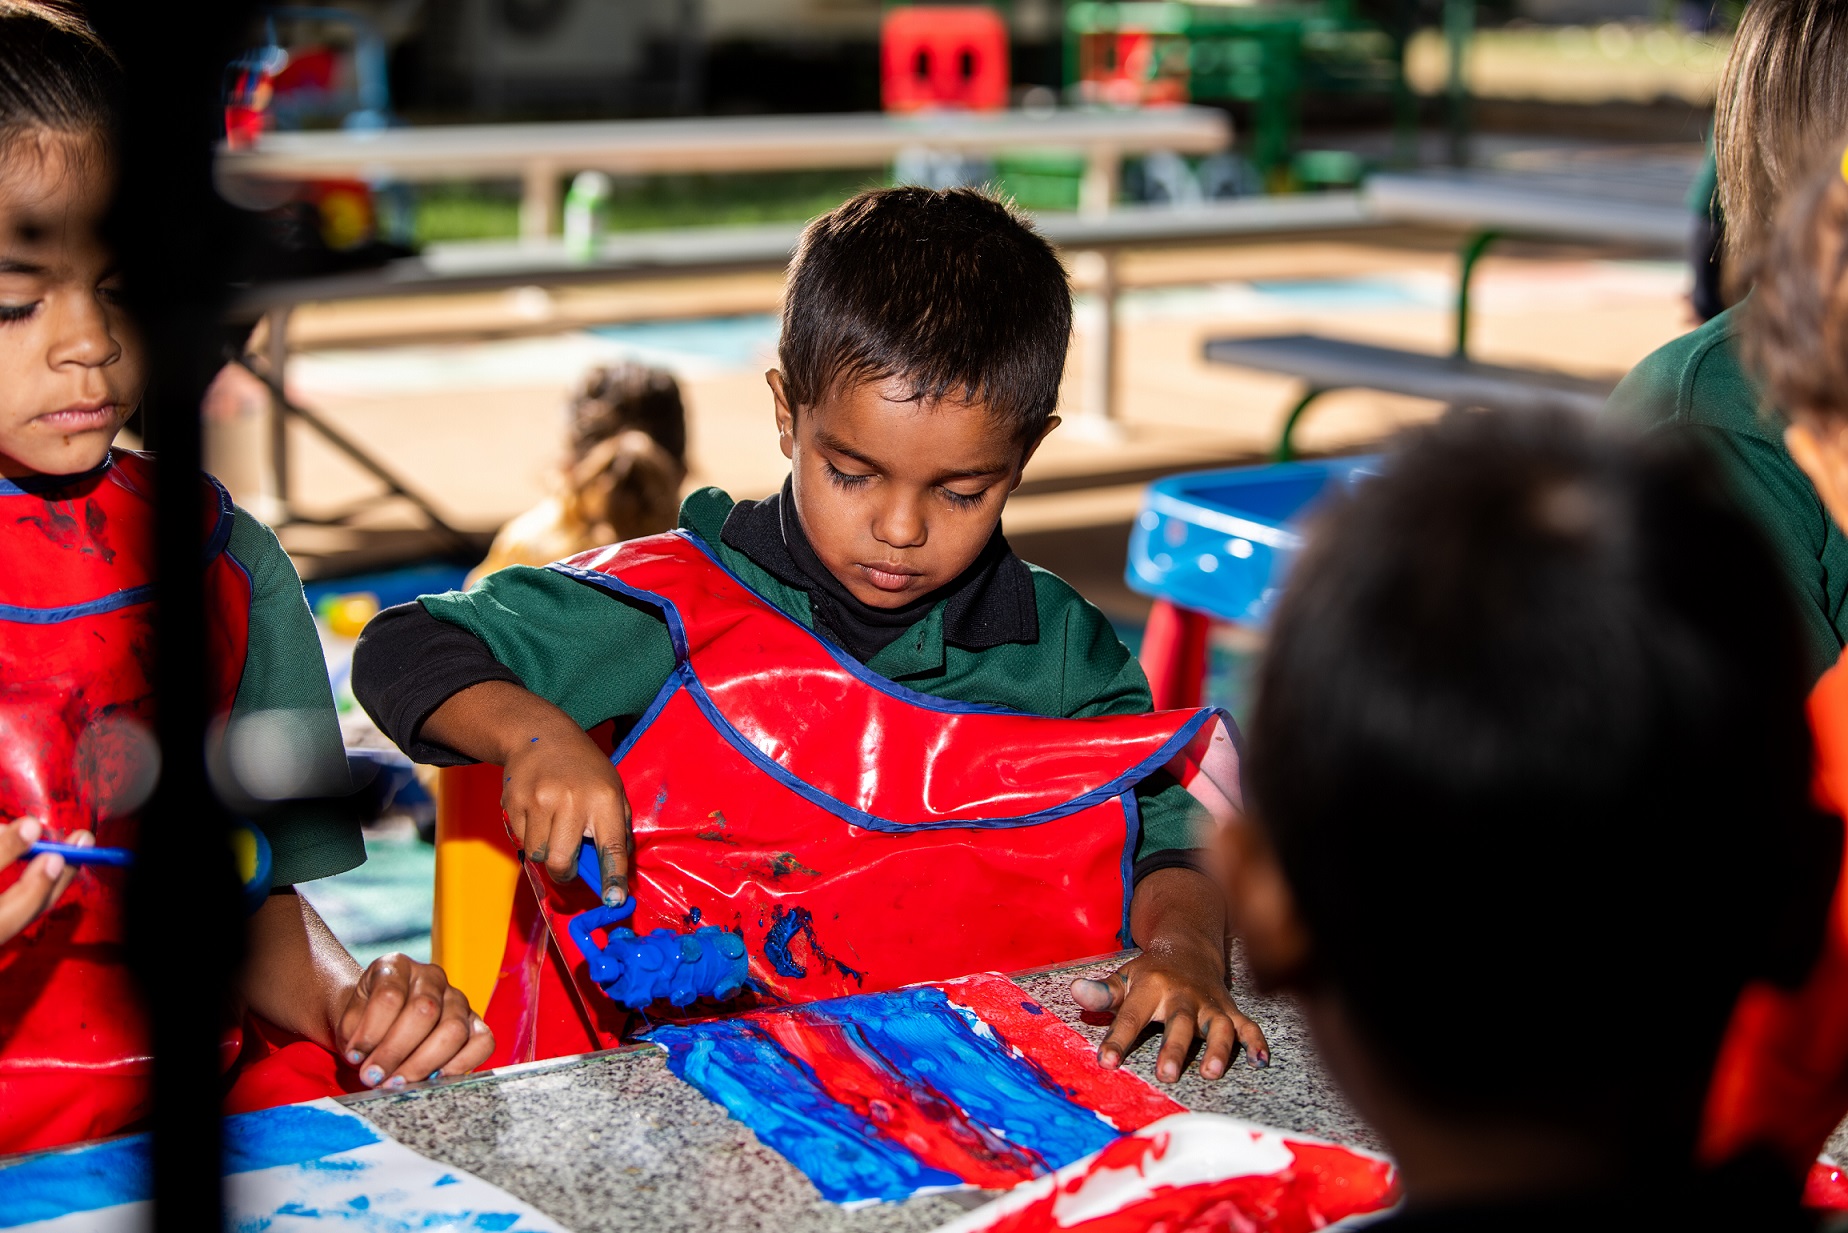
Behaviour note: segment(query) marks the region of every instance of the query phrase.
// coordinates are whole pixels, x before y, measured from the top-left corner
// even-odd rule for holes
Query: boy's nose
[[[873,533],[880,542],[894,548],[915,548],[923,545],[927,536],[927,530],[919,502],[906,498],[899,498],[885,504],[874,524]]]
[[[101,304],[92,297],[75,297],[65,303],[47,306],[53,313],[53,340],[48,359],[54,367],[68,364],[83,367],[101,367],[115,362],[122,355],[122,345],[112,330],[109,319]]]

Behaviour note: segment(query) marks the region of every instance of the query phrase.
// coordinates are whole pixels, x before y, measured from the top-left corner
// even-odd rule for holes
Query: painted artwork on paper
[[[1138,1233],[1155,1228],[1170,1233],[1224,1233],[1232,1229],[1258,1233],[1309,1233],[1384,1210],[1398,1201],[1398,1188],[1394,1166],[1382,1157],[1212,1114],[1184,1113],[1162,1119],[1051,1175],[1028,1183],[941,1229],[937,1233]]]
[[[844,1204],[901,1199],[920,1192],[966,1187],[1006,1189],[1093,1154],[1122,1135],[1182,1109],[1137,1076],[1099,1067],[1090,1043],[1002,977],[984,975],[753,1013],[731,1019],[656,1028],[648,1037],[668,1049],[671,1070],[720,1104],[809,1177],[825,1199]]]
[[[568,1233],[563,1227],[496,1186],[413,1152],[333,1100],[323,1100],[226,1118],[225,1124],[226,1228],[241,1233],[305,1233],[333,1228],[360,1233],[399,1233],[404,1230],[486,1233]],[[19,1233],[143,1233],[149,1222],[152,1173],[149,1137],[140,1135],[29,1157],[0,1170],[0,1228]]]

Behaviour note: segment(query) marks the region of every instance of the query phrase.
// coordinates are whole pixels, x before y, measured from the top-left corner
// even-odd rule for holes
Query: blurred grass
[[[863,188],[887,183],[887,169],[875,168],[758,173],[670,175],[616,179],[610,207],[609,227],[612,232],[661,228],[805,220],[833,208]],[[519,230],[519,191],[511,184],[445,184],[419,189],[415,206],[414,237],[418,245],[434,242],[514,237]]]

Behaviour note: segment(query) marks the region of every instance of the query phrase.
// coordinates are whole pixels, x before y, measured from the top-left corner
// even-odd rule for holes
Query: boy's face
[[[140,339],[121,304],[119,279],[100,232],[112,191],[109,153],[99,139],[42,132],[21,136],[0,150],[0,475],[71,474],[97,467],[144,392],[146,371]]]
[[[978,557],[999,522],[1007,496],[1017,486],[1027,460],[1058,420],[1055,416],[1039,436],[1025,442],[991,416],[984,404],[946,401],[928,405],[902,399],[908,387],[902,379],[860,383],[795,412],[786,395],[780,372],[766,374],[775,397],[781,448],[792,463],[792,488],[799,521],[819,558],[856,599],[877,608],[898,608],[951,582]]]

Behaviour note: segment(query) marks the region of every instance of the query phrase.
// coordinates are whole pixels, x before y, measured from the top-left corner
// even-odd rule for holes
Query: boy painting
[[[998,527],[1007,498],[1057,418],[1053,415],[1071,327],[1070,289],[1054,251],[1011,209],[974,191],[901,188],[865,192],[809,226],[790,271],[778,368],[768,373],[782,449],[793,469],[780,494],[739,504],[714,488],[696,492],[683,504],[676,541],[692,539],[755,598],[825,641],[831,655],[875,687],[941,712],[1008,711],[1070,719],[1144,715],[1152,704],[1144,676],[1103,616],[1058,578],[1015,557]],[[621,730],[645,723],[685,654],[680,620],[574,570],[518,568],[501,571],[467,592],[436,596],[380,614],[355,653],[354,691],[385,731],[421,762],[491,762],[505,767],[503,805],[523,854],[562,884],[574,875],[581,836],[595,837],[606,905],[629,896],[631,803],[618,770],[584,731],[609,719]],[[1115,1066],[1151,1021],[1166,1024],[1158,1076],[1177,1080],[1194,1041],[1202,1040],[1201,1074],[1218,1078],[1241,1043],[1259,1066],[1269,1061],[1262,1031],[1237,1011],[1226,987],[1222,901],[1194,857],[1206,812],[1172,774],[1156,769],[1122,792],[1131,827],[1127,930],[1144,952],[1104,982],[1078,982],[1073,995],[1088,1010],[1117,1012],[1101,1060]],[[861,731],[840,734],[848,745],[868,747],[866,778],[921,755]],[[1046,883],[1042,902],[993,901],[990,915],[1028,919],[1056,910],[1062,886]],[[766,659],[757,670],[770,678],[789,667]]]

